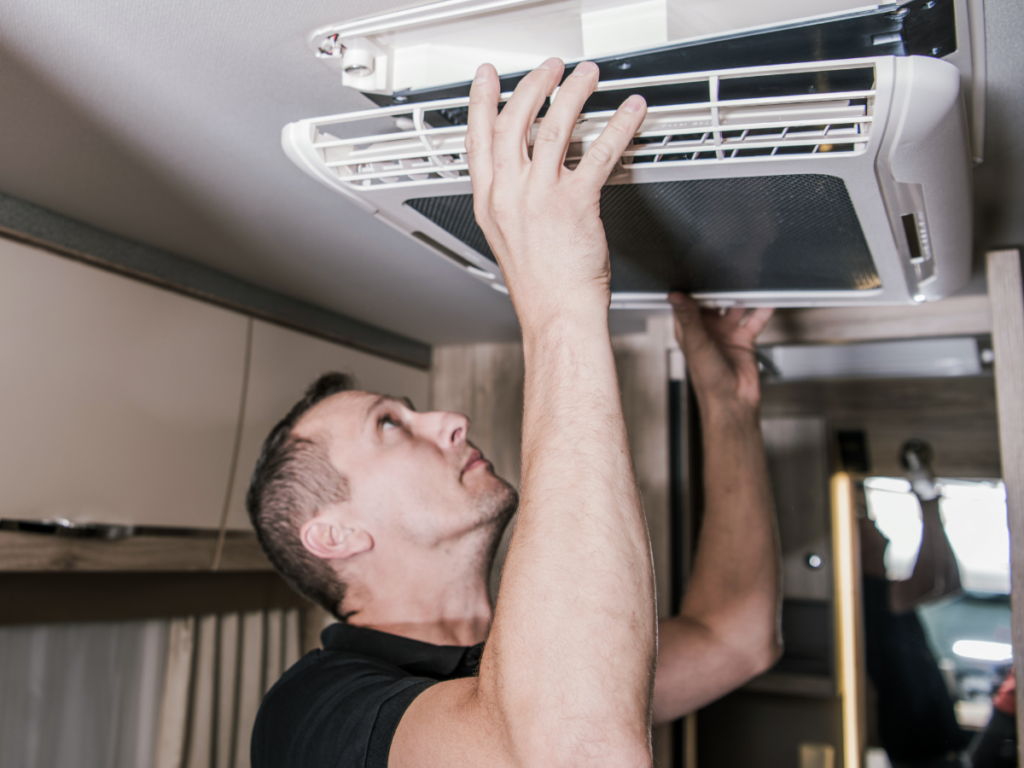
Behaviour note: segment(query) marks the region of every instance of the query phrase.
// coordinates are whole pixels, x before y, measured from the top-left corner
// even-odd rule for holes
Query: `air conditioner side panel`
[[[947,62],[925,57],[897,59],[897,93],[885,146],[879,156],[878,176],[891,211],[893,229],[899,239],[900,215],[909,214],[924,218],[934,265],[923,264],[917,292],[932,301],[957,292],[970,278],[972,250],[971,164],[966,114],[962,95],[959,69]]]

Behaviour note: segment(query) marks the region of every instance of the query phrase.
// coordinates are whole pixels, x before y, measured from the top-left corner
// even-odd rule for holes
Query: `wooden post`
[[[987,253],[987,278],[992,317],[992,334],[1002,472],[1006,488],[1007,508],[1011,547],[1012,594],[1018,598],[1012,601],[1012,637],[1014,670],[1019,684],[1024,678],[1024,282],[1022,276],[1020,250],[1000,250]],[[1017,685],[1017,733],[1024,733],[1024,687]],[[1018,739],[1020,761],[1024,765],[1024,740]]]

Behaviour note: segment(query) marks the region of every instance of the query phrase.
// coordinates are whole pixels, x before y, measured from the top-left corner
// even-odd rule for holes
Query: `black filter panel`
[[[779,176],[694,180],[606,186],[601,193],[601,210],[611,254],[613,292],[663,292],[674,290],[693,292],[866,290],[880,287],[881,283],[843,179],[825,175],[807,174]],[[474,217],[472,194],[407,200],[406,204],[488,259],[495,259]]]

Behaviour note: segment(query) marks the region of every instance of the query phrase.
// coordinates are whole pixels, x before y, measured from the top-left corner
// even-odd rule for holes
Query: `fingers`
[[[560,59],[550,58],[523,78],[493,124],[493,156],[495,169],[500,172],[504,168],[524,167],[529,161],[529,134],[534,121],[545,100],[554,90],[561,78],[564,66]]]
[[[500,85],[496,69],[491,64],[482,64],[478,70],[471,86],[467,134],[465,140],[471,181],[475,192],[481,200],[491,185],[493,176],[492,141],[494,126],[498,113],[497,107],[500,94]]]
[[[773,315],[775,309],[762,307],[754,310],[748,317],[743,327],[744,331],[749,335],[751,342],[755,341],[761,333]]]
[[[733,333],[737,328],[742,326],[747,310],[743,307],[734,306],[726,310],[724,309],[717,312],[712,311],[707,313],[707,324],[709,327],[709,331],[719,336],[726,336]]]
[[[774,309],[762,307],[751,310],[741,307],[731,307],[725,315],[720,315],[712,310],[702,310],[694,300],[678,291],[669,295],[669,300],[673,307],[677,331],[677,337],[682,347],[682,335],[686,333],[697,334],[707,338],[710,342],[712,336],[728,344],[728,337],[732,336],[734,341],[748,342],[752,345],[764,329],[774,313]],[[741,335],[742,339],[737,338],[737,334]]]
[[[586,187],[602,187],[626,148],[638,130],[646,114],[646,103],[641,96],[633,94],[620,106],[598,138],[587,151],[573,175],[578,182]]]
[[[586,61],[578,64],[570,75],[561,85],[552,105],[541,122],[533,148],[531,174],[550,175],[557,175],[561,170],[574,127],[585,102],[597,85],[600,69],[592,62]]]

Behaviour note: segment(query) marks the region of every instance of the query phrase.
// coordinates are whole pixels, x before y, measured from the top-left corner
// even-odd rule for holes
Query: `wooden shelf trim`
[[[172,536],[136,536],[112,541],[6,531],[0,531],[0,572],[188,572],[212,570],[216,539]],[[217,571],[268,571],[272,570],[253,534],[226,537]]]

